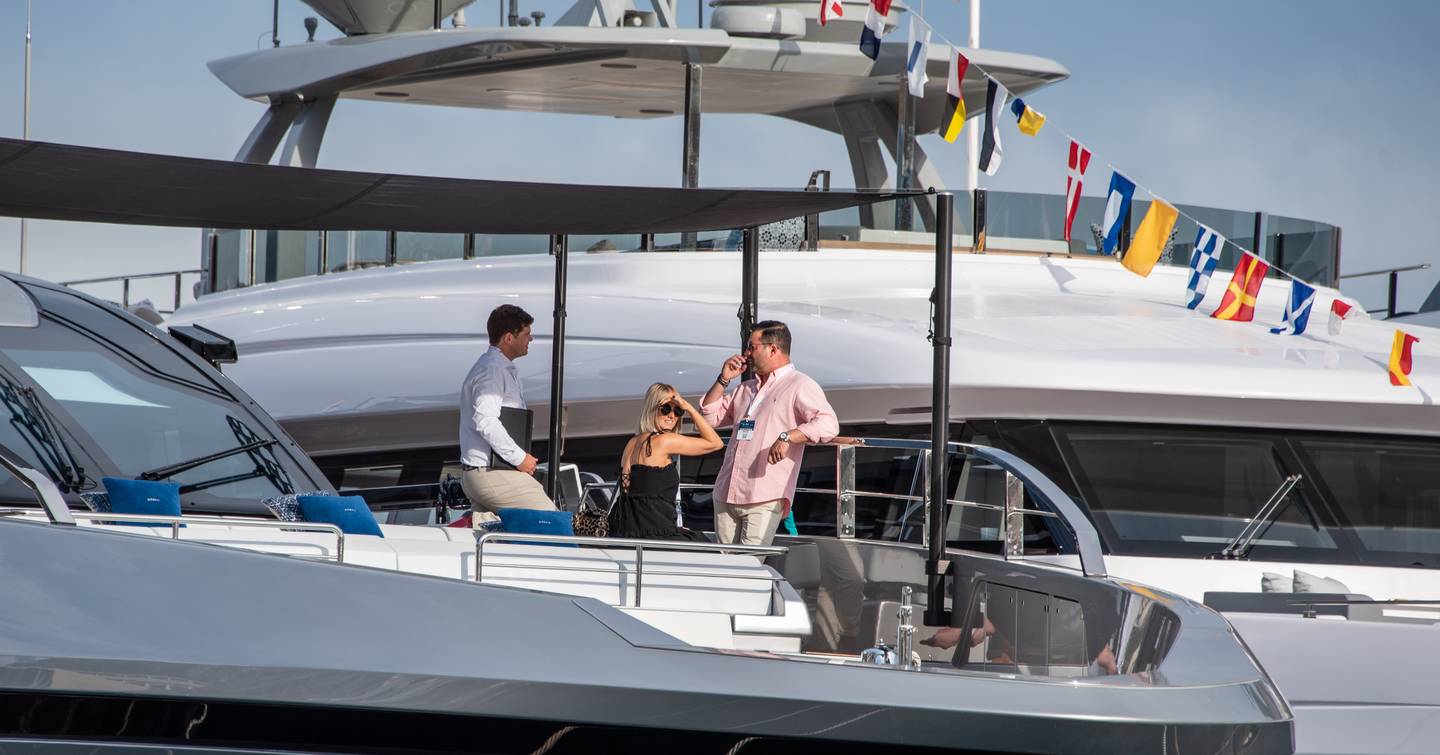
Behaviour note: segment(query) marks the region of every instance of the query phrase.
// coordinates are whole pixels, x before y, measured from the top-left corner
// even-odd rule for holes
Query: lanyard
[[[752,419],[757,409],[769,392],[775,388],[777,383],[786,379],[793,370],[792,366],[784,375],[772,374],[770,378],[765,384],[763,388],[759,388],[757,378],[757,392],[750,402],[744,415],[744,419]]]

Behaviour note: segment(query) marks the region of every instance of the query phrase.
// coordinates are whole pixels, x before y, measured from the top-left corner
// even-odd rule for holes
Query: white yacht
[[[1230,254],[1198,311],[1183,308],[1186,268],[1163,264],[1144,280],[1082,246],[1056,242],[1061,198],[987,195],[987,253],[956,255],[950,417],[962,440],[1001,448],[1027,459],[1079,503],[1098,534],[1110,574],[1224,609],[1295,707],[1299,750],[1307,752],[1425,752],[1436,735],[1435,668],[1406,650],[1439,646],[1440,586],[1440,412],[1434,401],[1440,331],[1418,325],[1411,386],[1391,386],[1386,369],[1395,324],[1360,317],[1330,336],[1324,317],[1338,293],[1339,230],[1321,223],[1205,208],[1181,208],[1320,288],[1306,335],[1274,335],[1288,291],[1282,278],[1267,280],[1252,323],[1221,322],[1205,316],[1219,302]],[[944,188],[907,139],[898,94],[903,44],[887,43],[872,64],[837,27],[817,28],[805,7],[720,3],[711,29],[676,29],[660,1],[653,12],[601,0],[585,0],[553,26],[426,30],[423,15],[392,31],[341,20],[346,39],[248,53],[212,63],[212,70],[238,94],[272,103],[236,159],[315,167],[326,123],[338,97],[633,117],[683,114],[690,134],[699,111],[766,112],[839,133],[847,140],[857,187],[887,186],[883,150],[899,159],[902,184]],[[224,369],[282,423],[337,487],[436,483],[454,460],[459,379],[483,346],[483,317],[494,301],[516,302],[537,315],[535,353],[519,366],[544,425],[551,367],[545,358],[554,264],[536,238],[475,235],[437,236],[359,228],[349,232],[225,231],[205,236],[203,297],[173,315],[170,324],[201,324],[235,340],[241,358]],[[636,235],[572,239],[571,247],[625,252],[572,255],[562,457],[604,478],[613,477],[618,438],[628,435],[644,386],[659,379],[698,394],[735,346],[740,258],[719,238]],[[912,212],[893,208],[824,216],[806,226],[804,249],[762,252],[757,314],[791,323],[797,364],[823,384],[851,436],[921,434],[930,409],[927,327],[930,258],[916,253],[936,218],[922,201]],[[922,508],[904,499],[859,497],[850,520],[825,493],[805,493],[795,506],[800,534],[836,533],[842,543],[922,543]],[[806,646],[851,651],[873,643],[876,606],[894,595],[843,591],[844,567],[873,578],[884,559],[852,558],[858,547],[820,556],[830,580],[806,597],[826,607]],[[1006,542],[999,513],[975,508],[950,517],[949,544],[1074,568],[1078,547],[1070,535],[1029,514],[1022,541]],[[1063,66],[1028,56],[973,49],[965,52],[1019,95],[1064,78]],[[934,95],[919,101],[913,134],[935,129],[947,51],[936,45],[929,60]],[[718,459],[685,470],[697,486],[682,503],[687,520],[703,528],[710,508],[704,486]],[[994,500],[1001,492],[987,475],[960,470],[952,481],[954,500]],[[801,483],[810,490],[839,489],[834,455],[816,450]],[[887,470],[862,486],[891,496],[917,494],[920,477]],[[1335,671],[1360,647],[1384,649],[1358,687]],[[1184,263],[1194,227],[1183,222],[1171,261]],[[973,216],[959,212],[957,245],[973,246]],[[1099,201],[1083,202],[1076,231],[1099,219]],[[972,114],[984,97],[974,75],[964,83]],[[1416,681],[1395,683],[1395,668],[1417,668]],[[311,3],[334,22],[331,3]]]

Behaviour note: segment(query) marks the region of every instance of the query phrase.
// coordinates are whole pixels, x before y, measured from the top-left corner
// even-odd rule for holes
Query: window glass
[[[1148,429],[1057,429],[1057,436],[1075,465],[1074,472],[1088,506],[1114,552],[1141,556],[1215,553],[1236,537],[1285,479],[1273,439],[1203,431]],[[1335,549],[1335,542],[1314,516],[1315,510],[1302,493],[1293,491],[1270,525],[1255,539],[1252,557],[1290,557],[1298,549]]]
[[[1408,565],[1440,566],[1440,445],[1433,443],[1379,440],[1366,438],[1361,441],[1304,439],[1298,444],[1308,456],[1339,510],[1339,514],[1370,554],[1367,560]]]
[[[327,235],[327,242],[325,254],[325,265],[328,272],[339,272],[386,265],[387,255],[388,233],[383,231],[330,231]]]
[[[464,255],[466,238],[463,234],[426,233],[422,232],[401,232],[396,234],[396,260],[400,263],[453,259],[461,259]]]
[[[102,470],[85,456],[77,459],[91,479],[109,474],[137,479],[142,473],[271,437],[261,424],[233,400],[213,387],[199,389],[205,374],[145,332],[113,316],[105,308],[48,291],[54,305],[76,319],[107,326],[110,344],[56,319],[48,303],[39,328],[6,329],[2,354],[9,362],[0,369],[0,395],[10,422],[0,423],[0,442],[40,469],[51,472],[44,445],[36,441],[33,416],[37,412],[23,401],[23,387],[32,386],[50,400],[43,405],[56,417],[77,456],[89,443],[95,445],[94,457],[108,459],[116,468]],[[165,478],[194,490],[186,493],[186,504],[203,506],[226,498],[254,502],[280,492],[291,492],[306,475],[278,446],[231,455]],[[143,363],[135,355],[143,352],[148,358]]]

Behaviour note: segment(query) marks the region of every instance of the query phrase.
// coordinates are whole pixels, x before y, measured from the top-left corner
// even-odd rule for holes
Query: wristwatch
[[[778,436],[778,440],[789,443],[788,431],[782,431]]]

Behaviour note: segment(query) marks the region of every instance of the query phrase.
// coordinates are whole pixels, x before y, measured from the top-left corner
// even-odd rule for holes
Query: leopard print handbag
[[[575,535],[587,537],[608,537],[608,519],[609,509],[619,502],[619,498],[623,493],[623,489],[618,482],[612,491],[610,508],[593,500],[589,495],[582,497],[580,504],[573,516],[573,528]]]

